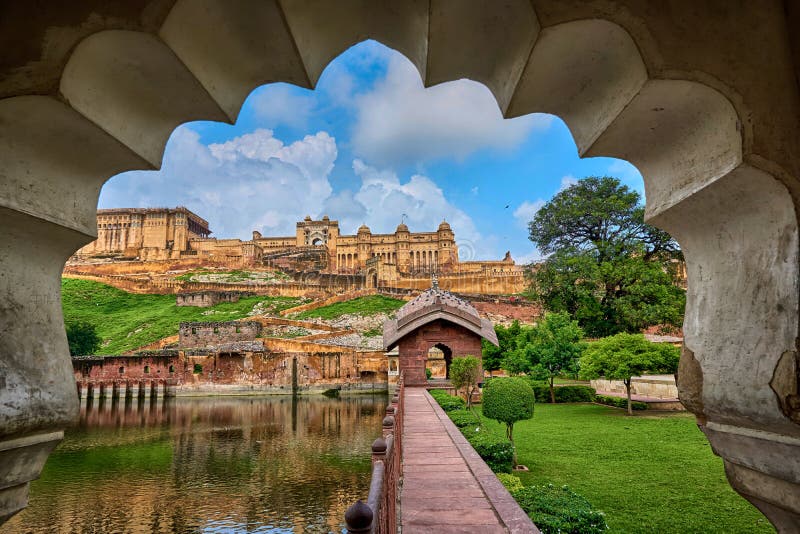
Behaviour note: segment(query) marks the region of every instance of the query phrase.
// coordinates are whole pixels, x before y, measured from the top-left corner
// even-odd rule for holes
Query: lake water
[[[354,500],[367,498],[370,475],[370,444],[381,432],[381,422],[388,399],[385,395],[363,396],[335,399],[320,397],[231,397],[159,399],[154,402],[106,402],[83,408],[79,426],[72,429],[49,459],[40,479],[31,484],[30,506],[0,528],[3,532],[36,533],[171,533],[198,532],[213,533],[246,532],[259,533],[342,532],[344,511]]]

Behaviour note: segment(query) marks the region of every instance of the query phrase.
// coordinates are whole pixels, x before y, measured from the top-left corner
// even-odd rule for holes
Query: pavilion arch
[[[0,21],[0,31],[42,23],[46,27],[7,33],[28,46],[9,47],[11,70],[0,76],[0,220],[0,369],[6,385],[0,389],[0,445],[12,470],[0,471],[0,521],[26,504],[27,486],[77,413],[59,298],[59,275],[65,259],[95,236],[94,213],[99,190],[106,179],[125,170],[158,167],[166,141],[176,126],[190,120],[234,120],[247,94],[258,85],[279,80],[311,88],[329,61],[353,44],[371,37],[407,55],[428,85],[464,77],[486,84],[506,117],[546,111],[566,120],[581,154],[617,156],[637,165],[645,179],[648,220],[672,233],[683,244],[689,275],[684,353],[679,380],[680,393],[725,463],[730,482],[784,531],[796,531],[800,522],[800,431],[794,407],[798,392],[798,229],[794,198],[800,198],[800,96],[789,48],[800,48],[800,38],[786,35],[784,24],[800,21],[800,9],[758,5],[722,13],[687,0],[675,0],[673,9],[694,13],[681,28],[645,5],[617,0],[562,1],[454,2],[444,0],[305,2],[294,0],[178,0],[172,5],[143,0],[142,13],[101,17],[79,2],[69,8],[93,22],[51,35],[45,29],[70,27],[56,8],[46,17]],[[709,34],[705,23],[722,16],[726,22]],[[36,36],[50,47],[25,63],[26,51],[45,47]]]

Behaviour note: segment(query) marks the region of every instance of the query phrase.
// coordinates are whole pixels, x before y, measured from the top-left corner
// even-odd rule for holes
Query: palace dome
[[[446,221],[442,221],[438,228],[438,231],[451,231],[451,226]]]
[[[396,229],[396,233],[403,232],[409,232],[409,230],[408,226],[403,223],[402,223],[398,225]]]
[[[369,233],[371,232],[370,228],[365,224],[362,224],[358,229],[358,233]]]

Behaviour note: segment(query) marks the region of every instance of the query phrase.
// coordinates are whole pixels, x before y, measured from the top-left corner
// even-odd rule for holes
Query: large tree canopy
[[[566,250],[589,253],[600,262],[623,255],[634,254],[643,254],[645,259],[660,255],[674,256],[679,250],[677,242],[664,232],[644,222],[644,211],[639,194],[612,177],[587,177],[558,193],[538,211],[529,225],[529,236],[543,254]]]
[[[663,324],[678,326],[682,319],[685,297],[684,291],[675,284],[675,261],[682,259],[678,245],[669,235],[645,223],[639,194],[611,177],[588,177],[559,193],[539,210],[529,225],[530,238],[541,251],[551,255],[532,273],[531,294],[551,312],[568,312],[589,335],[599,337],[622,332],[637,332],[649,326]]]

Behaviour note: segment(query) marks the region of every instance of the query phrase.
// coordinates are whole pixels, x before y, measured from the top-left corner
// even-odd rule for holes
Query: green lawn
[[[316,318],[327,319],[334,319],[343,315],[350,314],[355,314],[363,316],[381,313],[391,314],[405,304],[405,301],[381,295],[373,295],[371,296],[361,297],[303,312],[293,315],[293,318],[300,319]]]
[[[707,440],[697,427],[693,416],[686,414],[625,416],[623,410],[590,404],[536,404],[534,419],[515,424],[514,433],[519,461],[531,471],[518,474],[525,485],[547,483],[566,484],[589,500],[595,508],[605,512],[610,531],[616,533],[691,533],[776,532],[761,513],[731,489],[726,480],[721,459],[713,454]],[[484,418],[490,431],[503,435],[505,426]]]
[[[154,295],[132,294],[98,282],[64,278],[62,282],[62,305],[65,322],[85,321],[94,325],[105,344],[96,352],[100,354],[115,354],[136,348],[168,336],[177,334],[179,323],[183,321],[226,321],[246,317],[260,301],[264,311],[276,312],[297,305],[302,301],[296,298],[280,297],[245,297],[234,303],[222,303],[210,308],[176,307],[174,295]]]

